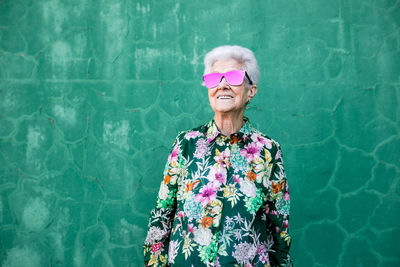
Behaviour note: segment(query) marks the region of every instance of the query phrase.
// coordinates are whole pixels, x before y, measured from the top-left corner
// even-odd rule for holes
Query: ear
[[[248,90],[248,100],[251,100],[256,94],[258,89],[257,85],[251,85],[249,89]]]

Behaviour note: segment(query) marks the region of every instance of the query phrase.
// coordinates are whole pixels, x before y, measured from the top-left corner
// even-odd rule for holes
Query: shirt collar
[[[221,135],[223,134],[219,131],[214,119],[213,119],[208,123],[206,125],[206,135],[208,143],[210,143],[214,141],[217,136]],[[244,116],[243,118],[245,122],[245,123],[242,127],[237,133],[243,140],[246,140],[247,138],[254,130],[250,123],[248,118]]]

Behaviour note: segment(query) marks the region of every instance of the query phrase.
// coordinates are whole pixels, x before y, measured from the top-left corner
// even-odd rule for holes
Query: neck
[[[236,133],[243,127],[244,123],[243,116],[243,112],[241,112],[237,114],[225,114],[221,113],[215,114],[214,119],[217,126],[221,133],[226,136],[230,136],[231,134]]]

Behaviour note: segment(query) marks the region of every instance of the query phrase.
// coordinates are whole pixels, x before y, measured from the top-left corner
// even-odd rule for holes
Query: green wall
[[[254,50],[261,69],[259,92],[246,113],[257,128],[281,143],[291,192],[291,232],[293,239],[291,254],[297,266],[400,266],[400,250],[400,0],[263,0],[199,1],[145,0],[141,1],[123,0],[92,1],[86,0],[0,0],[0,266],[142,266],[142,248],[149,212],[154,204],[168,150],[177,132],[206,123],[212,116],[205,88],[201,86],[202,61],[206,52],[218,45],[238,44]]]

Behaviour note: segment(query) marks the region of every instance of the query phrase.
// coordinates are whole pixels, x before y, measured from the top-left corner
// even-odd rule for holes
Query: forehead
[[[218,60],[214,62],[211,68],[211,72],[220,72],[220,73],[229,71],[234,70],[241,70],[242,68],[241,64],[236,60],[234,59],[225,59],[221,60]]]

